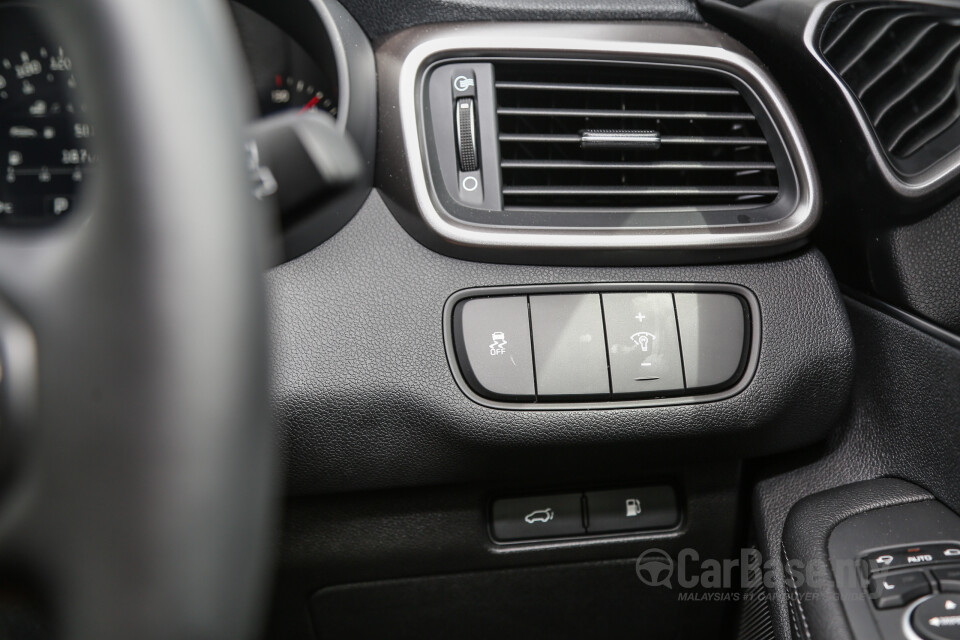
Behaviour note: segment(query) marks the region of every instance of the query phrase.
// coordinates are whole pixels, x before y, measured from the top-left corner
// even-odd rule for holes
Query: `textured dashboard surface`
[[[572,471],[600,476],[609,468],[632,468],[653,460],[661,464],[732,457],[741,458],[799,447],[823,438],[845,403],[852,380],[853,350],[846,312],[823,256],[812,250],[762,263],[700,267],[586,268],[483,264],[452,259],[428,250],[405,233],[375,191],[361,211],[339,234],[314,251],[268,273],[274,368],[273,397],[280,420],[290,493],[330,492],[492,480],[537,482],[562,481]],[[756,293],[761,309],[761,343],[757,375],[741,394],[720,402],[669,407],[589,411],[515,411],[490,409],[471,402],[458,388],[448,366],[443,339],[442,311],[445,300],[458,289],[481,286],[617,281],[622,282],[729,282],[743,285]]]
[[[785,521],[792,505],[805,496],[855,482],[883,477],[901,478],[924,488],[955,511],[960,510],[960,467],[956,464],[960,453],[960,350],[857,302],[848,301],[857,356],[856,379],[850,408],[838,429],[833,430],[825,452],[810,452],[816,461],[793,461],[794,469],[777,474],[775,470],[766,471],[769,478],[759,483],[754,499],[762,552],[769,558],[779,557]],[[785,596],[773,600],[781,640],[791,637]]]
[[[891,228],[880,233],[870,260],[874,270],[874,285],[885,299],[923,316],[955,333],[960,333],[960,253],[955,249],[960,233],[960,199],[953,201],[929,216],[907,225]]]
[[[360,24],[372,39],[415,25],[445,22],[533,20],[657,20],[702,21],[694,0],[436,0],[341,0],[341,2]]]

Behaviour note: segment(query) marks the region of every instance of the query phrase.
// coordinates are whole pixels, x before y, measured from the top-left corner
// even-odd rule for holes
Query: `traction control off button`
[[[470,387],[482,396],[522,401],[535,399],[533,364],[527,296],[509,296],[466,300],[457,306],[454,313],[454,333],[457,358],[464,375]]]

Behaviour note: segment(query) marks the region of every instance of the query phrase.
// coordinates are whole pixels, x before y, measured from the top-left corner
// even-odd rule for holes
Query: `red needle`
[[[300,109],[299,113],[303,113],[309,110],[315,106],[319,102],[320,98],[318,96],[314,96],[309,102]]]

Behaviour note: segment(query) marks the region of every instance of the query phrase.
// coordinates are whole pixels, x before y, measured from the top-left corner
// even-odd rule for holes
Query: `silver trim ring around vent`
[[[703,26],[644,23],[590,24],[558,23],[453,24],[417,31],[399,70],[399,113],[414,196],[423,218],[433,231],[454,244],[483,248],[591,249],[710,249],[763,247],[797,242],[812,230],[819,216],[821,195],[811,156],[796,120],[782,93],[748,50],[717,30]],[[519,56],[560,58],[583,57],[605,60],[681,64],[725,72],[747,84],[767,111],[785,147],[796,184],[796,204],[791,213],[775,221],[739,225],[670,227],[653,229],[641,227],[600,228],[522,227],[472,224],[451,216],[436,200],[428,183],[422,122],[418,109],[418,93],[425,68],[444,59],[478,57]]]
[[[825,0],[814,7],[807,21],[803,34],[804,46],[838,86],[843,96],[853,113],[881,173],[890,186],[901,195],[911,197],[923,196],[935,190],[945,182],[960,175],[960,149],[955,150],[923,171],[913,176],[902,175],[893,165],[879,140],[872,124],[867,117],[858,99],[820,51],[819,40],[826,22],[835,10],[846,4],[852,4],[851,0]],[[956,3],[949,0],[941,2],[934,0],[911,0],[912,3],[922,6],[957,9]]]

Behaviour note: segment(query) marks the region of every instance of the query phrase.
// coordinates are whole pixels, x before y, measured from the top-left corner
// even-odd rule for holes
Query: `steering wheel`
[[[101,161],[84,206],[52,229],[0,231],[0,445],[3,483],[0,498],[0,567],[28,576],[50,606],[60,638],[96,640],[242,638],[254,631],[265,581],[276,492],[273,433],[268,418],[265,313],[262,286],[266,224],[250,192],[242,134],[248,114],[239,61],[226,7],[211,1],[50,0],[51,27],[70,48],[83,77]]]

